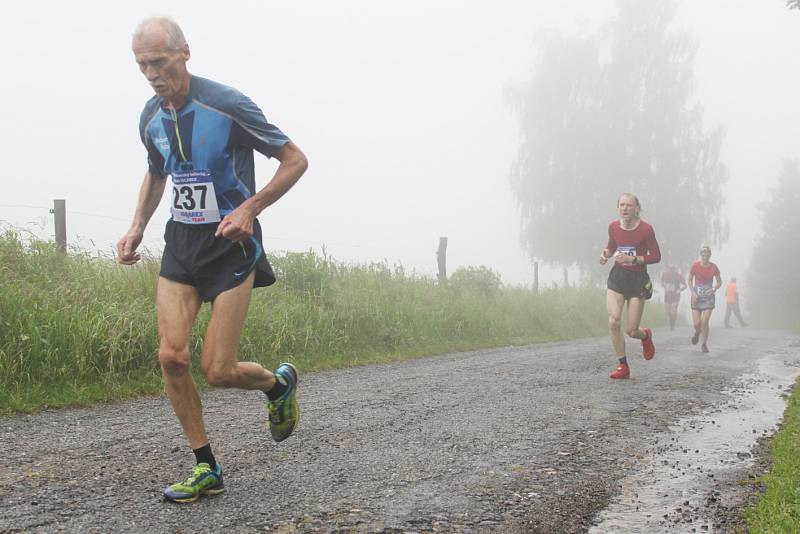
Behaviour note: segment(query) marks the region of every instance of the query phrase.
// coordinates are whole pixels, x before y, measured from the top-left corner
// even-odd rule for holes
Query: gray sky
[[[290,193],[261,216],[267,250],[327,249],[338,260],[363,262],[386,259],[425,274],[435,274],[435,251],[440,234],[449,236],[448,267],[485,264],[500,272],[507,283],[529,283],[533,269],[519,248],[519,219],[507,176],[518,144],[516,121],[506,105],[504,87],[527,79],[534,53],[532,36],[537,29],[555,27],[570,31],[594,26],[611,12],[612,2],[604,0],[494,2],[412,0],[401,3],[314,0],[289,4],[271,1],[222,2],[141,0],[135,3],[83,2],[19,2],[0,19],[0,58],[4,67],[0,116],[3,153],[1,220],[48,237],[54,233],[48,209],[55,197],[67,199],[69,241],[109,250],[129,226],[145,166],[145,153],[138,136],[138,116],[151,91],[135,65],[129,38],[139,19],[156,14],[172,15],[183,28],[192,49],[191,72],[234,86],[248,95],[310,156],[310,170]],[[728,127],[722,157],[732,173],[727,188],[731,241],[713,256],[725,276],[745,273],[758,227],[756,207],[778,176],[783,158],[800,156],[800,53],[800,12],[786,10],[783,0],[683,0],[679,17],[701,43],[697,63],[698,92],[708,130],[720,122]],[[164,202],[148,227],[144,244],[158,250],[168,210]],[[275,166],[257,155],[257,185],[263,187]],[[598,249],[586,252],[594,258],[605,243],[605,228],[598,228]],[[617,214],[609,205],[609,221]]]

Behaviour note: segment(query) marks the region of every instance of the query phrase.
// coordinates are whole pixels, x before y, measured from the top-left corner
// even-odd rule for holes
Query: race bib
[[[712,286],[708,285],[695,285],[695,294],[696,294],[701,297],[706,296],[713,294]]]
[[[636,254],[636,247],[634,246],[618,246],[617,249],[617,253],[629,256],[635,256]]]
[[[212,174],[206,170],[197,170],[195,171],[180,171],[172,174],[173,189],[171,210],[173,221],[189,224],[200,224],[217,222],[221,220],[216,198]]]

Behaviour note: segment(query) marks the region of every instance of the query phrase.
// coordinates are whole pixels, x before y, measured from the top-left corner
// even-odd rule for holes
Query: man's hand
[[[604,266],[607,262],[609,258],[608,257],[606,254],[606,250],[604,250],[601,254],[599,259],[599,263]]]
[[[141,231],[131,230],[123,236],[117,244],[117,262],[124,265],[132,265],[138,262],[142,257],[135,251],[141,242],[144,234]]]
[[[254,223],[256,215],[246,204],[242,204],[232,212],[222,219],[215,233],[215,237],[222,236],[234,242],[242,242],[250,239],[253,235]]]

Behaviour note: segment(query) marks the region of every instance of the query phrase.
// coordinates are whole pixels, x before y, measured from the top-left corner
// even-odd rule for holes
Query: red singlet
[[[659,262],[661,258],[660,251],[654,232],[653,227],[641,219],[638,226],[632,230],[626,230],[621,227],[619,219],[609,223],[608,232],[609,236],[607,248],[610,254],[609,260],[613,261],[613,257],[616,252],[621,252],[628,255],[643,257],[645,263],[636,265],[629,263],[619,263],[619,267],[629,270],[646,272],[646,264],[654,264]]]
[[[715,275],[720,275],[720,271],[715,263],[711,262],[706,266],[703,266],[701,261],[699,260],[693,263],[689,272],[694,276],[694,286],[700,286],[709,287],[713,286]]]

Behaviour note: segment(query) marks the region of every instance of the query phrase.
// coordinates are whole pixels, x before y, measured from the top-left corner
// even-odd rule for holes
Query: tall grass
[[[795,385],[789,400],[780,431],[771,439],[770,448],[772,465],[770,471],[761,477],[761,482],[767,487],[756,503],[746,509],[744,513],[750,533],[800,533],[800,380]]]
[[[258,361],[273,369],[279,361],[290,360],[306,371],[384,361],[447,351],[536,342],[605,334],[606,323],[603,291],[595,288],[546,290],[537,295],[522,288],[499,288],[491,284],[476,284],[469,275],[442,288],[434,280],[382,264],[348,265],[312,252],[279,254],[271,257],[279,282],[273,287],[255,291],[240,348],[240,359]],[[13,230],[0,235],[0,413],[32,410],[40,407],[84,404],[162,391],[157,358],[158,339],[155,306],[155,290],[159,261],[150,258],[133,267],[118,266],[113,260],[78,251],[63,255],[49,242],[23,240]],[[204,307],[192,339],[192,351],[196,359],[210,312]]]

